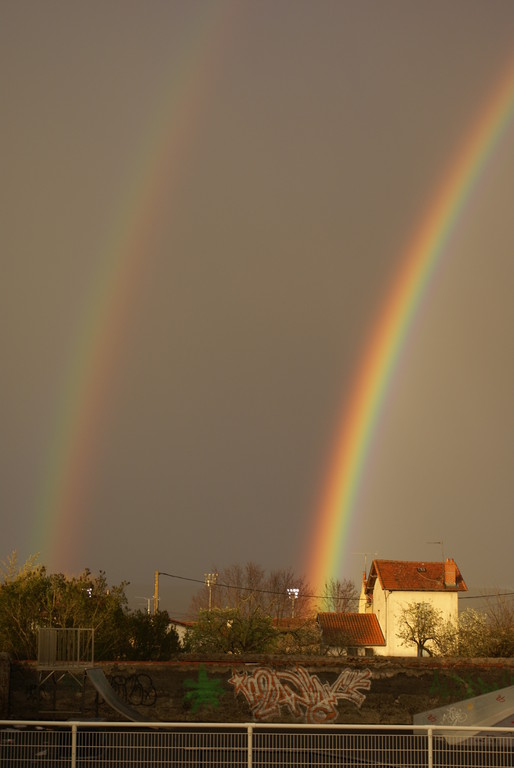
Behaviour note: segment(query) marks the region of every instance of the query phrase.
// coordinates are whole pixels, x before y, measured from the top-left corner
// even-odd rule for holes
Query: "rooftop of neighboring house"
[[[194,621],[187,621],[170,618],[169,626],[174,628],[178,633],[180,638],[186,635],[187,630],[193,627],[195,623]]]
[[[467,587],[458,567],[453,559],[447,558],[445,562],[400,561],[396,560],[374,560],[371,566],[369,574],[366,578],[364,573],[363,585],[366,595],[372,595],[377,578],[383,590],[393,591],[432,592],[454,592],[467,591]]]
[[[361,646],[368,646],[385,645],[385,640],[376,615],[371,613],[346,613],[324,612],[318,614],[317,619],[322,631],[323,642],[327,645],[334,646],[342,645]]]

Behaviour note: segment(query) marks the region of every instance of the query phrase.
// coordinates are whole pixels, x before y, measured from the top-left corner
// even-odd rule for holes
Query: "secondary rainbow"
[[[419,310],[438,265],[446,252],[449,241],[489,160],[497,148],[511,123],[514,112],[514,62],[511,61],[471,130],[435,195],[401,261],[401,267],[388,293],[363,354],[339,423],[322,498],[316,512],[307,565],[307,577],[311,587],[320,595],[327,580],[346,578],[343,567],[358,494],[365,474],[367,461],[384,404],[415,316]]]
[[[31,552],[38,552],[46,566],[52,569],[81,570],[85,563],[75,561],[87,515],[88,485],[116,372],[130,326],[142,273],[152,269],[147,257],[152,238],[159,229],[159,206],[164,190],[174,187],[193,144],[200,122],[199,117],[210,97],[213,81],[222,63],[227,34],[231,34],[237,5],[231,0],[205,8],[191,24],[189,37],[182,42],[182,52],[172,71],[162,85],[163,99],[151,120],[128,178],[125,194],[113,224],[108,242],[102,247],[101,267],[91,288],[60,396],[35,502],[35,516],[31,534]]]

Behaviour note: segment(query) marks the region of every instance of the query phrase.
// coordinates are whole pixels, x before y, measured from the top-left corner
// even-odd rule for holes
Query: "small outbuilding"
[[[318,614],[317,619],[321,632],[321,644],[328,655],[349,655],[370,656],[375,654],[378,648],[385,646],[385,639],[376,615],[369,613],[348,613],[324,612]]]

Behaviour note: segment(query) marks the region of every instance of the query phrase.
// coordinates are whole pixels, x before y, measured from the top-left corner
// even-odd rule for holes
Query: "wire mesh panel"
[[[44,766],[69,766],[71,757],[71,729],[57,729],[18,727],[0,731],[0,765],[13,767]]]
[[[399,733],[349,732],[342,730],[325,729],[321,731],[292,731],[286,728],[282,731],[255,731],[253,742],[253,768],[286,768],[286,766],[320,766],[349,766],[378,765],[416,768],[427,765],[427,736]]]
[[[148,729],[144,728],[125,732],[112,732],[104,743],[102,758],[99,764],[106,767],[115,766],[165,766],[183,768],[202,766],[216,768],[241,768],[248,764],[247,737],[246,728],[235,731],[215,728],[209,730],[163,729]]]
[[[387,768],[439,768],[514,767],[514,728],[481,730],[393,727],[330,726],[326,727],[291,725],[278,726],[222,724],[146,724],[89,722],[15,724],[4,721],[0,726],[0,766],[12,768],[114,768],[135,766],[153,768],[305,768],[362,768],[368,766]]]
[[[435,734],[433,744],[433,758],[434,766],[459,766],[459,768],[469,768],[477,766],[514,766],[514,733],[502,733],[497,731],[493,733],[460,733],[456,732],[452,735],[439,736]]]

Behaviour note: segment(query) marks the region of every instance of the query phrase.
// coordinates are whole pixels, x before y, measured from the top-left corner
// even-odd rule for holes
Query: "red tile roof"
[[[446,592],[467,591],[467,587],[458,568],[453,560],[433,562],[385,560],[374,560],[370,569],[365,588],[367,594],[372,594],[377,577],[383,589],[393,591],[427,591]]]
[[[322,636],[324,644],[335,646],[339,645],[368,646],[385,645],[385,640],[376,615],[369,613],[346,613],[324,612],[318,614],[318,619],[322,632]]]
[[[174,619],[170,617],[170,624],[187,628],[193,627],[196,623],[193,621],[187,621]]]

